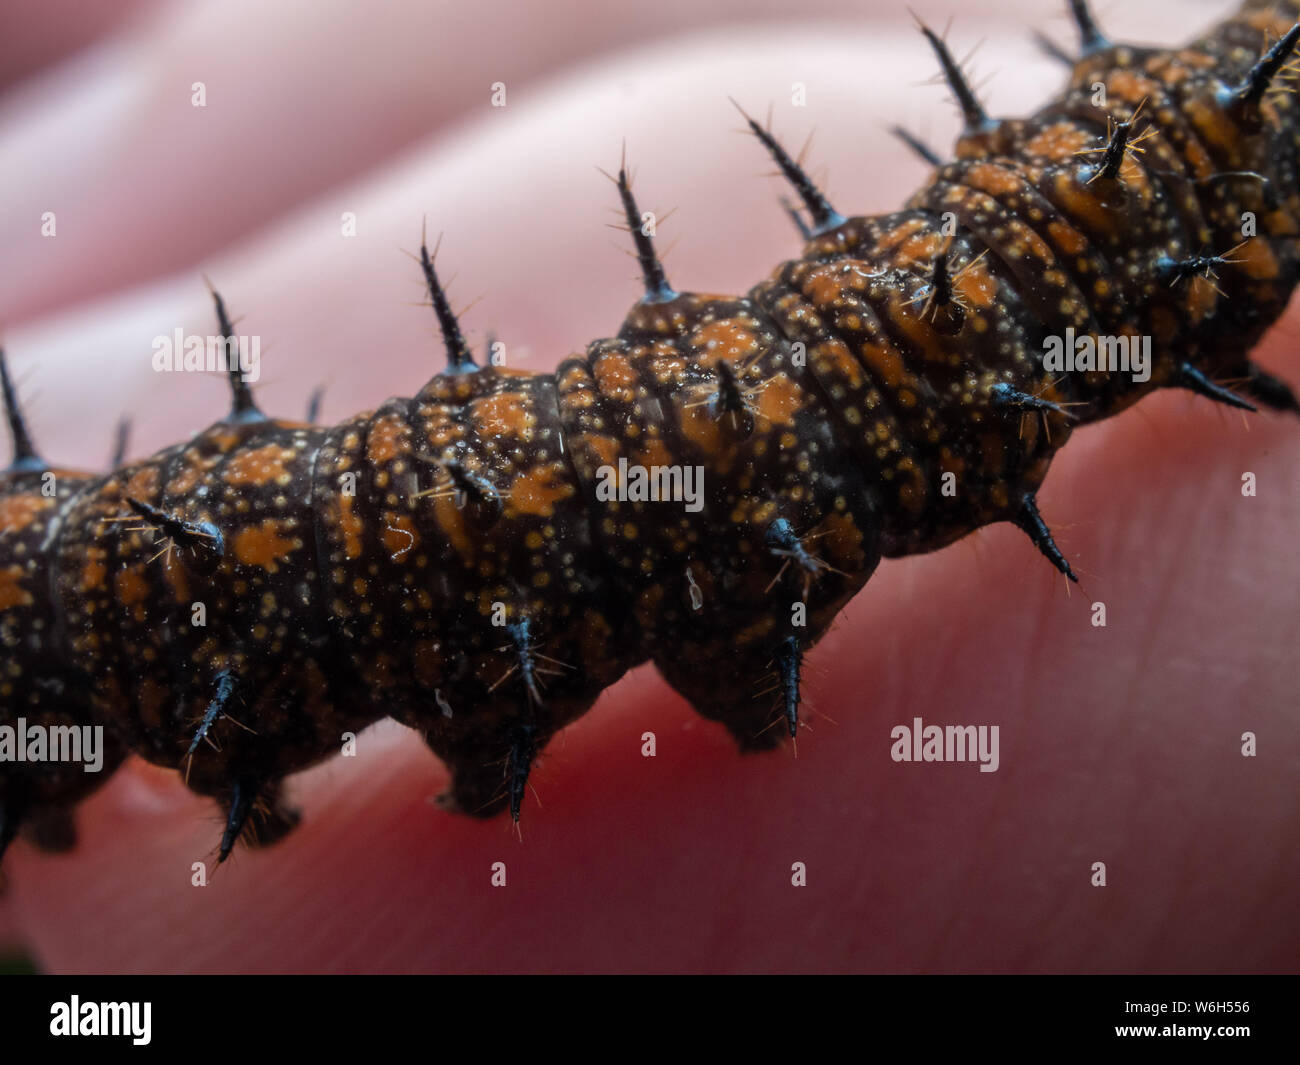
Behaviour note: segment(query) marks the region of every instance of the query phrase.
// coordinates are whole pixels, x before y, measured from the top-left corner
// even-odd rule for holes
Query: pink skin
[[[1070,590],[1017,530],[990,528],[939,554],[886,563],[807,662],[808,723],[797,752],[745,758],[644,668],[552,744],[535,770],[520,843],[507,822],[452,818],[427,801],[446,786],[445,771],[411,734],[388,722],[363,735],[356,759],[336,759],[291,781],[304,825],[267,852],[240,851],[205,889],[190,887],[191,862],[211,859],[219,828],[214,806],[183,791],[172,772],[133,762],[80,810],[81,846],[73,856],[45,856],[16,843],[0,920],[51,971],[418,971],[577,970],[1234,971],[1294,969],[1300,941],[1296,916],[1296,677],[1300,422],[1276,416],[1240,417],[1192,396],[1167,394],[1076,436],[1055,463],[1039,502],[1084,581]],[[0,114],[0,152],[25,120],[78,162],[57,184],[7,171],[0,223],[23,252],[0,265],[7,341],[44,451],[67,465],[100,466],[120,410],[136,417],[134,455],[177,440],[223,409],[222,384],[150,372],[150,340],[177,327],[208,332],[204,271],[264,345],[263,407],[296,418],[312,386],[327,383],[326,419],[414,390],[442,360],[409,251],[426,214],[457,304],[476,344],[494,331],[514,365],[543,371],[593,337],[610,334],[637,290],[623,235],[603,228],[617,199],[594,165],[615,168],[624,137],[645,209],[679,208],[659,229],[677,287],[740,292],[797,250],[757,144],[736,134],[728,93],[760,115],[773,100],[776,131],[795,149],[816,125],[811,160],[841,211],[894,208],[927,174],[882,128],[900,120],[945,147],[956,125],[939,89],[914,87],[933,67],[901,4],[820,4],[836,21],[699,30],[670,39],[593,25],[573,4],[562,56],[551,61],[508,14],[499,28],[449,23],[433,62],[420,65],[398,18],[361,50],[335,13],[316,32],[230,20],[195,37],[201,15],[179,15],[142,33],[156,67],[176,72],[138,97],[111,91],[141,74],[113,53],[76,90],[119,109],[108,126],[20,97]],[[967,4],[950,34],[959,55],[978,39],[990,111],[1020,113],[1060,82],[1025,37],[1036,24],[1073,43],[1049,3]],[[892,763],[889,730],[913,720],[1000,725],[1001,769]],[[289,61],[249,68],[262,87],[191,110],[192,68],[187,47],[236,60],[255,38],[269,57],[278,33]],[[1189,30],[1186,0],[1102,12],[1115,37],[1175,41]],[[1259,361],[1299,383],[1293,320],[1262,345]],[[717,11],[680,3],[667,21],[685,30],[717,23]],[[31,237],[41,210],[61,211],[55,241]],[[277,222],[216,256],[214,247],[273,218]],[[509,107],[488,107],[489,84],[506,80]],[[341,212],[357,212],[358,237],[339,237]],[[808,108],[789,107],[792,81],[807,83]],[[195,144],[160,174],[157,152]],[[1257,733],[1259,757],[1241,757],[1241,734]],[[1198,27],[1227,7],[1192,4]],[[658,757],[640,757],[644,731],[657,733]],[[808,887],[790,886],[793,862],[806,862]],[[489,886],[495,861],[507,863],[508,886]],[[347,71],[303,88],[303,71]],[[1106,862],[1108,887],[1089,885],[1095,861]],[[1241,497],[1242,472],[1257,475],[1258,496]],[[1106,603],[1108,627],[1090,625],[1094,601]],[[293,151],[253,133],[276,128]],[[166,270],[164,283],[118,288]],[[920,9],[941,27],[950,7]]]

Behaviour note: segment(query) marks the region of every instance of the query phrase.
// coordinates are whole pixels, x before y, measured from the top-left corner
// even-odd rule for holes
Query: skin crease
[[[613,688],[538,761],[522,827],[451,817],[429,802],[447,783],[441,765],[406,731],[388,722],[363,735],[356,759],[336,759],[290,781],[305,823],[290,839],[262,853],[241,849],[205,889],[190,887],[191,862],[212,859],[220,828],[214,806],[183,791],[173,773],[133,762],[80,810],[81,847],[71,856],[43,856],[21,841],[8,854],[2,925],[49,971],[1083,971],[1288,971],[1300,955],[1300,921],[1294,914],[1300,719],[1295,679],[1299,422],[1226,411],[1194,396],[1165,394],[1075,436],[1053,463],[1039,505],[1083,579],[1072,590],[1010,526],[987,529],[937,554],[885,563],[805,664],[808,727],[791,752],[743,758],[645,667]],[[900,4],[859,4],[836,22],[761,24],[724,35],[705,29],[565,68],[562,76],[519,83],[474,63],[440,78],[477,87],[479,103],[405,153],[367,158],[363,178],[310,199],[278,191],[276,222],[219,254],[203,245],[165,280],[78,305],[99,283],[86,278],[8,313],[5,338],[42,451],[63,464],[101,467],[119,411],[135,417],[134,456],[178,440],[224,409],[223,384],[149,371],[153,335],[211,328],[200,273],[211,275],[246,331],[263,336],[263,409],[295,418],[314,384],[327,383],[326,421],[414,390],[443,360],[411,261],[422,217],[444,237],[438,265],[463,316],[479,351],[489,330],[506,342],[510,365],[543,371],[593,337],[610,335],[638,290],[624,235],[603,228],[617,199],[594,165],[613,169],[625,137],[643,209],[659,210],[669,276],[678,288],[739,293],[797,250],[758,145],[736,134],[728,93],[759,115],[772,100],[776,131],[793,150],[817,127],[810,163],[843,213],[895,208],[927,174],[881,127],[899,120],[946,148],[956,126],[942,89],[916,86],[934,67]],[[991,112],[1018,114],[1046,99],[1061,75],[1027,40],[1032,26],[1074,43],[1052,3],[967,3],[950,33],[958,54],[987,37],[975,62]],[[1000,725],[1001,769],[892,763],[888,731],[918,715],[928,723]],[[262,181],[257,150],[185,178],[189,209],[240,229]],[[1168,2],[1098,13],[1113,37],[1174,43],[1227,12],[1229,4]],[[79,228],[59,218],[58,256],[94,256],[111,231],[116,256],[148,259],[148,229],[110,228],[111,214]],[[1300,384],[1294,313],[1256,353],[1264,365]],[[329,106],[295,117],[296,137],[348,151]],[[350,41],[324,33],[309,39],[323,70]],[[145,171],[120,207],[129,219],[149,205]],[[6,230],[36,224],[5,195],[0,210]],[[509,107],[487,107],[490,81],[508,83]],[[941,28],[953,8],[928,3],[918,13]],[[358,237],[339,237],[340,212],[357,212]],[[5,191],[29,188],[28,174],[4,168]],[[807,108],[787,105],[794,80],[808,84]],[[1259,736],[1259,757],[1240,756],[1245,730]],[[640,757],[644,731],[657,733],[658,757]],[[1106,603],[1108,627],[1090,625],[1091,602]],[[1094,861],[1106,862],[1108,887],[1089,885]],[[130,167],[106,140],[102,167]],[[1241,497],[1242,472],[1257,474],[1258,496]],[[790,886],[794,861],[806,862],[808,887]],[[507,863],[508,886],[489,886],[495,861]]]

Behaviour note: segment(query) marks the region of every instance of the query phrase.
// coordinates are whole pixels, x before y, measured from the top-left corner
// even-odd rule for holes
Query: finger
[[[1204,692],[1177,690],[1187,700],[1166,708],[1160,673],[1141,671],[1140,645],[1117,640],[1107,667],[1129,685],[1112,704],[1094,707],[1096,650],[1079,643],[1080,617],[1056,618],[1060,587],[1032,582],[1033,553],[1011,537],[992,532],[982,564],[963,547],[884,568],[817,655],[835,663],[816,698],[836,724],[832,750],[802,742],[798,765],[772,759],[735,759],[724,741],[653,684],[634,679],[565,737],[538,771],[546,811],[518,859],[475,824],[447,818],[423,804],[441,775],[414,745],[368,748],[378,760],[340,786],[338,761],[299,782],[310,817],[300,836],[265,854],[240,858],[259,881],[196,896],[173,886],[209,844],[199,831],[167,845],[169,816],[127,817],[113,804],[139,801],[127,776],[87,810],[87,846],[74,862],[41,861],[40,898],[21,894],[24,914],[41,921],[40,906],[70,903],[77,869],[102,913],[158,916],[105,943],[105,950],[146,967],[220,967],[335,966],[468,968],[663,965],[904,964],[911,958],[1030,958],[1102,942],[1101,956],[1129,964],[1160,945],[1140,904],[1125,922],[1091,910],[1088,892],[1070,893],[1066,850],[1099,838],[1146,871],[1190,845],[1187,810],[1207,832],[1202,773],[1216,771],[1205,750],[1161,759],[1158,741],[1107,771],[1105,741],[1135,717],[1145,728],[1183,728],[1171,708],[1211,715]],[[917,712],[950,721],[956,691],[974,720],[1037,724],[1031,760],[993,775],[999,787],[977,793],[985,778],[902,777],[887,757],[889,728]],[[1258,431],[1237,450],[1223,450],[1200,414],[1177,407],[1163,413],[1164,432],[1114,438],[1156,469],[1254,458]],[[1113,522],[1071,530],[1071,547],[1122,567],[1129,557],[1107,558],[1116,541],[1150,543],[1199,572],[1211,555],[1189,519],[1168,530],[1123,511]],[[1081,474],[1066,462],[1083,441],[1067,450],[1044,492],[1044,509],[1081,500],[1113,515],[1114,501],[1151,488],[1104,447]],[[541,245],[524,277],[505,290],[526,300],[557,252],[550,228],[532,233],[490,196],[473,220],[486,241],[504,234],[525,258],[531,237]],[[830,874],[826,906],[838,919],[811,939],[806,922],[779,921],[792,907],[788,861],[797,846]],[[310,306],[297,292],[334,292],[316,245],[299,241],[277,258],[281,288],[252,287],[280,297],[302,320]],[[1280,777],[1274,773],[1231,796],[1207,831],[1221,846],[1254,807],[1281,812],[1264,837],[1284,829],[1291,809],[1278,803]],[[1247,901],[1270,879],[1261,848],[1237,846],[1234,884],[1214,883],[1216,901]],[[1131,607],[1146,632],[1169,633],[1166,651],[1188,638],[1186,598]],[[1224,633],[1228,662],[1259,652],[1259,675],[1276,685],[1276,646],[1258,631],[1253,651]],[[1057,904],[1031,932],[1059,921],[1060,931],[1039,948],[1015,921],[1042,893]],[[86,958],[45,912],[42,956],[76,966]],[[1249,557],[1260,557],[1294,514],[1262,508],[1243,521],[1264,538]],[[514,885],[528,885],[528,906],[489,888],[488,859],[508,861]],[[542,183],[530,216],[576,217],[561,187]],[[639,754],[640,733],[656,726],[681,752],[647,767]],[[429,188],[458,205],[475,190],[470,174],[459,185],[435,167]],[[1052,788],[1053,781],[1080,777],[1084,764],[1112,789],[1097,803],[1089,787]],[[1199,481],[1194,494],[1170,496],[1176,518],[1208,511]],[[382,350],[402,351],[388,321],[371,320]],[[762,262],[754,233],[741,231],[730,249]],[[1267,617],[1281,617],[1276,605],[1252,583],[1249,604]],[[1218,558],[1241,531],[1234,524],[1208,543]],[[1017,625],[984,640],[989,617],[1017,619]],[[1268,959],[1272,946],[1256,936],[1242,956]],[[575,878],[582,882],[572,920],[550,920],[572,900]],[[1047,883],[1009,883],[1027,865]],[[1144,801],[1133,832],[1135,817],[1122,800],[1138,791]],[[542,315],[525,337],[556,328]],[[454,929],[438,917],[449,913],[470,915]],[[322,907],[313,909],[312,886],[324,883]],[[1139,791],[1152,778],[1164,785],[1154,797]],[[1024,682],[985,688],[991,675]],[[288,261],[314,264],[296,275],[283,268]],[[1003,937],[977,952],[989,928]],[[733,885],[742,874],[747,888],[739,905]],[[929,908],[960,917],[936,923]],[[334,358],[356,349],[343,337]],[[382,202],[404,202],[396,185]],[[765,877],[779,853],[781,876]],[[757,849],[769,864],[742,861]],[[845,940],[840,923],[864,931]],[[1040,640],[1051,654],[1026,655]],[[1285,448],[1281,432],[1263,450]],[[275,868],[281,890],[266,890]],[[595,276],[583,294],[603,291]]]
[[[5,36],[0,42],[0,89],[7,89],[87,47],[119,30],[123,24],[146,15],[161,5],[155,0],[124,0],[111,4],[98,3],[94,0],[15,0],[6,6]]]
[[[507,98],[523,104],[546,74],[600,53],[660,40],[682,30],[784,14],[776,0],[706,6],[675,0],[650,6],[627,6],[615,18],[603,4],[486,6],[413,0],[365,6],[340,0],[311,4],[309,31],[301,6],[234,0],[220,5],[174,5],[24,93],[20,106],[0,117],[0,158],[23,158],[25,167],[0,173],[0,223],[8,253],[0,268],[0,319],[10,323],[138,281],[165,275],[255,230],[289,207],[364,173],[371,165],[459,119],[491,121],[494,85],[507,86]],[[861,15],[853,0],[817,0],[807,12]]]
[[[364,17],[346,0],[312,4],[309,34],[299,7],[236,0],[220,5],[177,5],[23,94],[19,105],[0,115],[0,157],[23,158],[24,168],[0,172],[0,227],[8,254],[0,265],[0,320],[11,323],[182,268],[267,224],[288,207],[355,179],[384,158],[453,123],[495,122],[494,85],[501,83],[516,106],[541,98],[547,78],[592,58],[610,59],[609,78],[599,93],[638,91],[622,72],[635,64],[636,48],[674,49],[673,35],[692,30],[710,49],[740,55],[750,30],[789,16],[778,0],[721,0],[708,6],[683,0],[622,6],[615,17],[604,3],[481,5],[414,0],[366,6]],[[1062,13],[1036,0],[1014,0],[982,10],[953,31],[972,46],[985,34],[998,45],[998,64],[986,45],[978,64],[1015,84],[1022,72],[1045,66],[1027,35],[1036,26],[1069,43],[1074,33]],[[855,41],[854,66],[877,47],[880,33],[908,38],[913,58],[903,84],[927,78],[933,69],[904,7],[885,0],[816,0],[799,8],[808,26],[824,23],[827,34]],[[1156,40],[1178,31],[1160,4],[1114,13],[1114,30]],[[812,54],[787,51],[773,98],[789,97],[791,79],[816,80]],[[1192,8],[1206,22],[1222,9],[1209,0],[1198,0]],[[852,102],[870,107],[880,84],[863,77],[858,84],[872,95]],[[911,105],[921,114],[932,113],[937,91],[922,104]]]

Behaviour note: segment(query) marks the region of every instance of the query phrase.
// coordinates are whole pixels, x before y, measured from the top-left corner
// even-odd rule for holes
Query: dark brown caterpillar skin
[[[968,123],[954,156],[898,214],[844,220],[792,169],[815,226],[801,258],[782,265],[745,298],[672,293],[645,237],[636,240],[648,288],[617,334],[543,375],[473,365],[426,256],[425,266],[452,360],[421,392],[326,429],[267,419],[237,390],[233,415],[188,442],[100,478],[55,472],[56,497],[39,497],[43,467],[15,428],[18,461],[0,483],[0,637],[6,656],[0,725],[18,718],[105,723],[124,749],[184,772],[189,785],[229,808],[222,859],[248,824],[273,839],[294,823],[277,801],[282,777],[338,751],[344,736],[387,714],[419,730],[453,772],[452,803],[467,814],[519,813],[532,757],[630,667],[648,658],[701,713],[724,724],[745,750],[772,747],[798,728],[800,660],[884,557],[931,551],[997,520],[1018,523],[1061,571],[1071,576],[1032,500],[1071,427],[1118,413],[1157,387],[1186,387],[1232,405],[1298,409],[1289,388],[1250,364],[1248,350],[1283,310],[1300,270],[1300,127],[1286,83],[1299,3],[1251,2],[1202,41],[1174,51],[1107,45],[1080,14],[1086,48],[1063,95],[1026,120],[989,121],[955,71],[949,71]],[[1065,333],[1152,337],[1151,380],[1101,371],[1058,373],[1043,368],[1044,339]],[[65,766],[17,770],[5,763],[0,798],[5,826],[58,819],[96,782]],[[703,506],[599,499],[599,469],[636,464],[705,468]],[[1257,218],[1258,236],[1242,243],[1245,213]]]
[[[99,720],[94,708],[91,686],[83,674],[69,669],[56,637],[58,618],[53,601],[34,580],[47,570],[43,547],[58,514],[74,495],[88,486],[92,477],[56,470],[52,482],[35,462],[25,470],[21,459],[4,476],[4,490],[0,498],[0,527],[3,531],[3,562],[0,566],[0,645],[4,648],[3,671],[0,675],[0,725],[11,725],[18,716],[46,728],[65,728]],[[75,842],[71,813],[74,804],[104,781],[124,758],[127,750],[115,733],[105,733],[104,765],[98,774],[86,773],[79,763],[6,762],[0,775],[0,851],[10,841],[20,824],[26,822],[35,840],[48,850],[63,850]],[[6,392],[10,388],[7,372],[4,381]],[[42,493],[47,484],[53,494]]]

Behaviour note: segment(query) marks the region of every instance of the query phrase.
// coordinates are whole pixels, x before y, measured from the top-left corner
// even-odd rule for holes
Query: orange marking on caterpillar
[[[683,435],[703,453],[707,455],[718,455],[724,451],[719,423],[708,410],[707,404],[684,408],[681,413],[681,426]],[[606,465],[614,465],[614,461],[608,461]]]
[[[786,374],[782,372],[771,378],[768,383],[758,394],[757,411],[775,425],[786,425],[793,424],[795,416],[803,406],[804,395],[802,389]]]
[[[1236,126],[1221,107],[1211,100],[1203,99],[1191,99],[1184,104],[1185,113],[1192,123],[1198,136],[1212,147],[1222,152],[1230,158],[1235,157],[1240,134]]]
[[[644,467],[669,466],[675,464],[673,454],[663,439],[658,436],[644,441],[636,455],[636,462]]]
[[[1062,122],[1048,126],[1029,139],[1024,146],[1028,152],[1055,162],[1067,161],[1080,150],[1092,146],[1092,138],[1076,124],[1068,122]]]
[[[619,444],[617,440],[607,435],[594,433],[587,433],[582,436],[581,445],[595,454],[600,465],[615,466],[619,455]]]
[[[638,376],[630,361],[621,354],[607,352],[598,358],[593,369],[593,373],[602,392],[630,400],[638,382]]]
[[[878,245],[879,250],[892,251],[908,238],[921,229],[926,227],[928,223],[922,219],[917,218],[907,220],[881,236]]]
[[[824,308],[833,304],[845,294],[845,286],[838,265],[817,270],[808,279],[804,287],[809,297],[817,307]]]
[[[696,329],[691,338],[691,345],[707,354],[699,360],[702,365],[708,365],[708,353],[714,353],[719,357],[736,358],[751,355],[758,349],[758,339],[752,331],[730,320],[720,320],[708,323]]]
[[[965,183],[992,195],[1008,195],[1017,192],[1021,183],[1017,175],[1006,168],[989,163],[979,163],[968,168],[963,177]]]
[[[15,607],[28,606],[33,604],[34,600],[32,596],[23,585],[24,571],[22,567],[13,565],[0,570],[0,611],[6,611]]]
[[[343,539],[344,554],[350,561],[360,557],[362,550],[361,534],[363,529],[363,521],[353,510],[353,496],[343,495],[337,498],[335,522]]]
[[[160,471],[154,466],[150,465],[138,469],[131,477],[127,483],[124,495],[143,500],[147,502],[155,498],[160,480]]]
[[[1048,232],[1053,242],[1065,253],[1069,255],[1080,255],[1088,249],[1088,243],[1085,237],[1076,229],[1064,221],[1054,220],[1048,224]]]
[[[174,496],[184,496],[189,494],[200,482],[203,476],[204,470],[196,464],[191,464],[169,482],[166,486],[167,494]]]
[[[823,373],[843,379],[851,389],[856,390],[861,387],[865,380],[859,363],[853,357],[848,347],[844,342],[837,339],[818,345],[811,354],[811,359],[816,367],[820,368]]]
[[[455,492],[434,497],[434,513],[438,523],[454,550],[463,558],[468,559],[473,557],[474,551],[461,511],[456,504]]]
[[[1280,265],[1270,243],[1264,240],[1252,239],[1235,248],[1231,254],[1235,268],[1253,280],[1259,281],[1276,280],[1280,274]]]
[[[524,395],[519,393],[501,392],[478,400],[471,404],[471,415],[477,424],[480,437],[489,438],[500,436],[523,436],[532,423],[533,419]]]
[[[92,546],[88,548],[82,569],[80,583],[80,589],[84,595],[104,589],[107,572],[107,568],[104,563],[107,553],[104,549]]]
[[[300,540],[284,535],[283,528],[284,523],[276,519],[265,519],[260,524],[240,529],[233,538],[233,548],[236,559],[243,565],[260,567],[269,573],[277,572],[281,561],[287,558],[302,545]]]
[[[0,500],[0,533],[20,531],[30,525],[39,513],[51,506],[54,501],[35,494],[23,494]]]
[[[526,514],[549,518],[554,513],[554,504],[572,496],[575,492],[574,485],[566,478],[564,467],[558,462],[532,469],[516,478],[511,488],[507,503],[508,512],[513,515]]]
[[[876,381],[888,388],[895,389],[901,386],[905,377],[909,376],[901,353],[892,345],[881,345],[864,343],[860,350],[859,358]]]
[[[114,578],[114,586],[118,600],[125,606],[132,607],[144,602],[149,597],[151,589],[149,583],[143,576],[138,567],[131,567],[119,571]]]
[[[259,486],[275,481],[287,480],[290,476],[286,463],[292,460],[295,454],[292,448],[283,447],[277,444],[269,444],[263,447],[240,452],[228,464],[223,474],[223,480],[234,486]]]
[[[945,239],[933,231],[913,236],[904,241],[897,250],[894,262],[904,269],[920,263],[928,263],[941,251]]]
[[[174,598],[177,603],[183,604],[190,601],[190,591],[187,570],[176,553],[169,552],[165,557],[164,566],[164,574],[172,588]]]
[[[378,466],[386,465],[395,459],[406,450],[404,437],[407,427],[404,421],[392,415],[386,415],[376,420],[370,431],[367,441],[367,456],[370,462]]]
[[[1114,233],[1122,222],[1122,216],[1109,208],[1087,185],[1079,183],[1075,174],[1067,170],[1056,175],[1053,184],[1055,193],[1064,207],[1074,219],[1079,219],[1095,233],[1106,235]]]
[[[996,303],[998,288],[997,282],[988,271],[985,263],[970,263],[953,277],[953,287],[968,306],[987,310]],[[1049,259],[1054,259],[1047,246],[1035,237],[1033,247]]]

